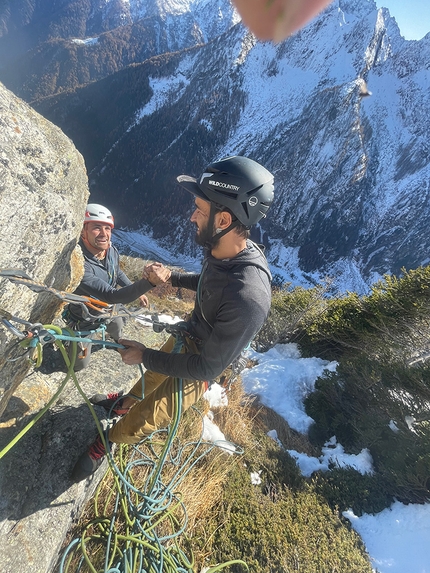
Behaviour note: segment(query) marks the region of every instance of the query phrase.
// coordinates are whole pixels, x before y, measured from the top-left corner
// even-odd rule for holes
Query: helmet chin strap
[[[217,238],[218,239],[220,238],[229,232],[233,229],[238,226],[239,222],[239,220],[237,219],[231,223],[228,227],[222,230],[223,229],[216,229],[213,238]]]
[[[209,250],[213,248],[221,237],[222,237],[240,224],[240,220],[236,219],[226,228],[222,229],[217,228],[214,235],[213,235],[211,240],[206,240],[205,247],[209,249]],[[210,205],[210,212],[208,222],[208,228],[213,228],[214,224],[215,214],[220,211],[215,207],[212,202]]]

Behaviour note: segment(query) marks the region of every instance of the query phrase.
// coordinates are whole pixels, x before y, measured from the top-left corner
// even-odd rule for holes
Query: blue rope
[[[64,335],[62,329],[52,326],[44,331],[58,340],[58,346],[68,368],[67,375],[56,394],[47,405],[25,429],[0,453],[1,458],[20,439],[56,400],[70,376],[91,412],[106,448],[108,462],[112,471],[115,487],[108,495],[102,513],[99,507],[99,498],[103,481],[97,490],[95,498],[95,518],[87,524],[80,537],[73,540],[66,549],[61,559],[59,573],[69,573],[73,565],[73,572],[112,573],[194,573],[193,555],[188,556],[179,544],[179,539],[185,532],[188,520],[186,510],[178,490],[180,484],[202,457],[221,444],[203,442],[203,426],[198,440],[181,445],[176,437],[182,411],[183,379],[175,379],[175,408],[173,420],[168,429],[155,431],[138,445],[132,447],[132,453],[129,460],[125,460],[125,448],[122,444],[119,449],[119,466],[115,463],[109,446],[108,429],[104,433],[94,409],[80,386],[73,369],[78,342],[85,341],[78,336]],[[87,544],[103,546],[105,550],[103,570],[95,568],[89,555]],[[141,486],[137,488],[133,474],[143,469],[146,473],[146,478]],[[243,561],[235,560],[209,569],[207,573],[212,573],[234,563],[247,567]],[[61,339],[72,339],[72,357],[70,361]],[[180,352],[183,346],[183,335],[177,334],[173,352]],[[169,467],[177,468],[170,478],[164,475]],[[41,351],[41,342],[27,341]],[[238,454],[244,453],[236,446],[234,452]],[[114,494],[113,510],[109,507]],[[194,411],[202,418],[201,413],[193,407]],[[111,517],[100,517],[104,513]]]
[[[101,510],[100,494],[103,481],[95,494],[95,518],[85,526],[81,537],[72,541],[65,553],[70,557],[67,563],[64,555],[58,573],[69,573],[72,556],[78,561],[76,572],[87,571],[110,573],[193,573],[195,559],[181,548],[179,542],[186,530],[188,522],[187,512],[178,489],[182,481],[203,457],[220,444],[203,442],[203,416],[195,407],[191,408],[200,418],[202,424],[200,436],[196,441],[180,444],[177,435],[182,409],[183,381],[177,378],[175,382],[175,412],[169,428],[157,430],[138,444],[131,446],[131,454],[125,459],[126,446],[120,445],[118,463],[114,462],[109,446],[107,429],[105,435],[109,462],[115,486],[115,500],[109,499]],[[104,569],[92,563],[85,548],[88,543],[102,545],[105,552]],[[183,339],[178,335],[172,352],[180,352],[183,346]],[[243,450],[235,446],[235,453],[242,454]],[[138,478],[143,479],[142,483],[136,483]],[[102,519],[101,514],[110,515]],[[93,554],[98,554],[95,547]]]

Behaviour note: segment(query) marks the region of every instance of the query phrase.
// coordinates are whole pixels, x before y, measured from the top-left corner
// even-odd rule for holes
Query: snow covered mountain
[[[186,20],[191,27],[198,28],[201,38],[205,41],[224,31],[233,23],[237,23],[239,18],[229,0],[65,0],[3,0],[0,7],[0,37],[6,37],[15,33],[19,33],[26,27],[29,39],[41,41],[57,37],[66,38],[96,35],[119,26],[126,26],[142,19],[158,17],[167,22],[173,40],[180,35],[179,30],[189,32],[181,20]]]
[[[131,18],[148,17],[156,11],[165,18],[163,34],[173,30],[171,43],[181,47],[181,38],[190,32],[191,17],[203,44],[147,60],[69,94],[60,95],[35,103],[35,108],[61,127],[75,142],[87,161],[93,198],[110,204],[118,213],[118,221],[132,229],[143,227],[173,253],[193,253],[189,225],[182,223],[190,202],[175,186],[175,176],[181,173],[198,175],[210,161],[232,154],[245,154],[262,163],[275,174],[276,202],[259,230],[271,262],[285,279],[314,281],[326,275],[343,277],[349,289],[362,290],[380,275],[429,263],[430,127],[430,33],[420,41],[405,41],[387,9],[377,9],[373,0],[336,0],[304,30],[278,45],[259,42],[237,22],[229,4],[207,0],[160,2],[128,1],[121,4]],[[366,83],[372,95],[364,96]]]
[[[133,21],[158,15],[166,23],[164,32],[168,38],[169,51],[185,48],[190,43],[184,41],[192,30],[195,39],[205,43],[221,34],[240,21],[240,19],[229,0],[127,0],[122,4],[128,12],[128,17]]]
[[[228,0],[104,0],[69,0],[61,2],[57,0],[4,0],[0,5],[0,79],[12,91],[30,103],[38,99],[99,80],[122,69],[128,65],[141,62],[153,56],[171,52],[207,42],[225,31],[240,20]]]

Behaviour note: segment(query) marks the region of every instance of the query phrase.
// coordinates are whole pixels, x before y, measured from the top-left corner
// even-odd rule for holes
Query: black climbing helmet
[[[181,175],[176,178],[179,184],[194,195],[219,206],[228,208],[243,225],[250,226],[256,223],[265,216],[274,199],[274,176],[260,164],[248,158],[241,156],[234,156],[223,159],[208,166],[205,171],[198,179],[185,175]]]

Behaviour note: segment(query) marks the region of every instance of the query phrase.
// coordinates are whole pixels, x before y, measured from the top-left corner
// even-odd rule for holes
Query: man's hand
[[[302,27],[313,18],[329,4],[332,0],[232,0],[242,18],[244,24],[261,40],[272,40],[275,42],[280,42],[293,33]]]
[[[146,347],[142,344],[136,341],[129,340],[125,339],[119,339],[119,343],[126,347],[123,349],[119,348],[118,351],[121,355],[122,359],[125,364],[130,365],[141,364],[143,361],[143,352]]]
[[[148,307],[149,305],[149,303],[148,299],[145,295],[141,295],[139,298],[141,308],[142,307]]]
[[[155,286],[165,283],[169,280],[171,275],[171,271],[162,264],[158,262],[155,262],[150,265],[145,266],[143,274],[143,278],[147,279],[149,282]]]

